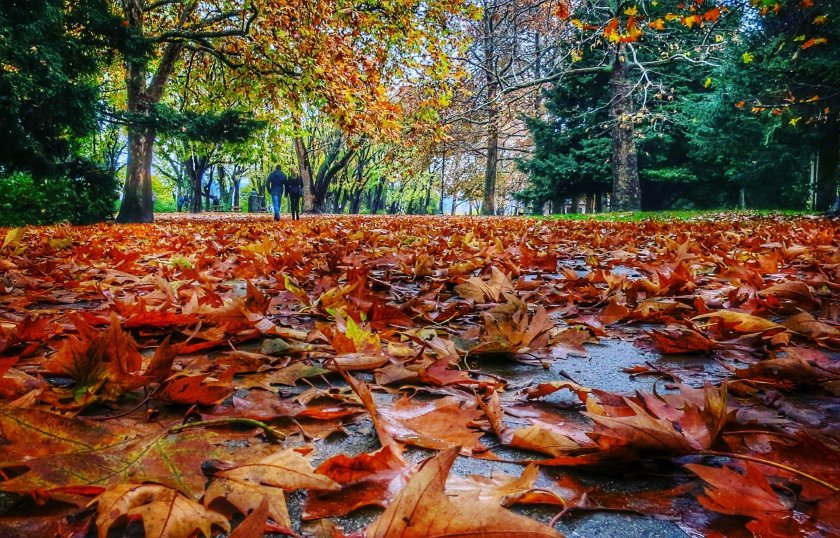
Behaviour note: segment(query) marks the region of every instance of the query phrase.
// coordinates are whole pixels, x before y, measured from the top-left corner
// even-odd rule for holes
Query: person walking
[[[289,199],[289,204],[290,210],[293,220],[299,220],[300,216],[300,201],[303,194],[303,181],[299,175],[293,175],[288,181],[286,187],[286,193]]]
[[[283,194],[287,179],[286,175],[282,171],[280,165],[277,165],[274,170],[268,177],[266,187],[271,197],[272,201],[275,221],[280,221],[280,208]]]

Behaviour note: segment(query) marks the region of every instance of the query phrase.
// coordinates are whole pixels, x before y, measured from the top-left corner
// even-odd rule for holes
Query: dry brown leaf
[[[445,483],[451,467],[458,454],[458,448],[450,448],[424,462],[402,491],[375,522],[366,530],[365,537],[372,538],[499,537],[504,536],[514,538],[563,537],[560,533],[534,520],[500,509],[497,502],[480,501],[477,495],[450,497],[445,494]]]
[[[197,532],[206,537],[212,536],[212,528],[217,527],[227,531],[230,527],[227,519],[220,514],[206,509],[196,502],[182,495],[175,490],[158,485],[126,483],[113,486],[98,496],[97,523],[99,538],[106,538],[110,529],[121,522],[127,522],[138,519],[143,520],[146,538],[189,538]]]

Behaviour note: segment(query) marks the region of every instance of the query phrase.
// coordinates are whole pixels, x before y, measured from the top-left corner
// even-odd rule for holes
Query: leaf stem
[[[270,440],[277,441],[282,441],[286,438],[285,434],[274,429],[266,423],[253,419],[236,417],[201,421],[189,422],[184,424],[173,426],[169,429],[169,433],[177,433],[192,428],[226,426],[234,425],[256,427],[262,429],[265,434]]]
[[[812,481],[827,488],[836,493],[840,491],[840,487],[834,485],[814,476],[789,466],[773,461],[746,455],[710,450],[705,450],[700,454],[740,459],[778,468]]]

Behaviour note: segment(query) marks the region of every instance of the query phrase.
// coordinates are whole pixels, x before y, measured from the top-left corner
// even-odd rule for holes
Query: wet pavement
[[[673,381],[650,375],[631,376],[621,370],[646,362],[657,367],[697,374],[682,376],[683,383],[694,387],[701,386],[704,380],[720,380],[726,373],[711,357],[692,355],[662,357],[639,348],[630,341],[603,338],[600,344],[585,345],[588,354],[540,362],[522,363],[503,356],[470,359],[470,364],[484,372],[504,377],[508,381],[507,394],[542,382],[563,381],[566,374],[580,384],[592,388],[624,394],[645,391],[669,392],[674,386]],[[683,538],[688,536],[674,520],[654,518],[630,513],[603,511],[577,511],[565,516],[557,522],[554,528],[569,537]],[[664,476],[655,479],[620,470],[615,475],[564,468],[545,468],[536,487],[545,486],[565,474],[585,484],[599,487],[607,491],[636,491],[671,488],[679,483]],[[337,454],[356,455],[377,450],[380,446],[370,420],[365,418],[347,427],[348,435],[337,434],[316,443],[315,465]],[[514,463],[498,462],[460,456],[456,461],[450,473],[463,477],[470,475],[489,476],[493,472],[519,476],[524,466]],[[362,530],[379,516],[381,509],[365,508],[335,520],[349,533]],[[557,514],[558,506],[525,505],[512,507],[513,511],[548,524]],[[481,440],[503,459],[527,459],[535,454],[499,447],[492,436],[487,435]],[[304,495],[297,491],[288,498],[291,520],[299,525]],[[575,406],[580,402],[567,391],[561,391],[544,399],[550,402]],[[409,461],[418,462],[432,455],[433,451],[408,447],[405,456]],[[376,392],[375,397],[380,404],[386,405],[391,396]]]

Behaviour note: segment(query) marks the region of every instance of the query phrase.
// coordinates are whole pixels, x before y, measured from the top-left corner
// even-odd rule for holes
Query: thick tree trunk
[[[129,161],[123,199],[116,220],[120,222],[153,222],[153,207],[151,173],[153,150],[156,134],[155,129],[143,126],[129,125],[128,133]],[[133,59],[126,61],[126,99],[128,111],[133,113],[148,114],[154,105],[160,102],[164,88],[173,72],[178,58],[184,47],[184,42],[177,41],[166,45],[151,81],[147,80],[146,61]],[[139,36],[144,36],[144,11],[146,2],[142,0],[122,0],[123,8],[128,26]],[[185,23],[198,6],[198,2],[193,2],[186,5],[181,12],[180,20]]]
[[[610,109],[610,115],[612,123],[612,136],[613,210],[624,211],[637,211],[641,209],[641,189],[638,174],[637,154],[634,137],[634,126],[632,114],[632,103],[631,98],[632,84],[629,79],[627,65],[622,59],[625,48],[621,48],[616,57],[610,79],[610,86],[612,97]]]
[[[152,152],[156,133],[153,129],[130,125],[128,129],[128,159],[123,197],[119,212],[116,218],[117,222],[153,222],[153,209],[151,179]],[[145,61],[127,61],[126,69],[127,110],[135,114],[149,114],[152,104],[147,93],[147,75]],[[123,6],[128,24],[134,28],[142,35],[143,27],[143,2],[139,0],[124,0]]]
[[[151,169],[155,132],[151,129],[144,130],[130,129],[128,135],[128,157],[125,186],[123,197],[119,212],[116,218],[117,222],[127,223],[134,222],[148,223],[154,221],[152,194]]]

